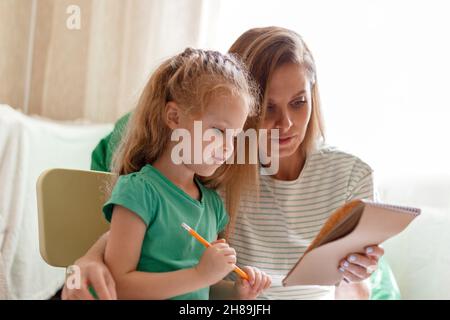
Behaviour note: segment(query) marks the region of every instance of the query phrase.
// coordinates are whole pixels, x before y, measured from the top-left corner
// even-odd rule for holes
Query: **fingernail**
[[[352,254],[349,258],[349,261],[353,262],[356,261],[356,257],[353,255]]]
[[[366,247],[366,253],[369,254],[373,253],[373,251],[374,251],[372,247],[368,247],[367,249]]]
[[[344,271],[345,273],[345,269],[341,267],[340,266],[339,271],[343,273]]]
[[[345,261],[343,265],[345,268],[349,267],[349,262],[347,261]]]

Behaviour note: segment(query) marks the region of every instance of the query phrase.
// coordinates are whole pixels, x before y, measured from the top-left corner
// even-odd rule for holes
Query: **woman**
[[[280,281],[300,257],[331,213],[346,202],[358,198],[374,199],[372,170],[368,165],[355,156],[325,146],[315,63],[309,50],[299,35],[290,30],[276,27],[251,29],[240,36],[228,51],[240,56],[261,88],[260,116],[248,122],[252,128],[278,129],[279,171],[269,176],[265,175],[263,166],[260,177],[259,196],[247,196],[242,199],[237,220],[227,240],[237,250],[238,264],[255,266],[272,276],[273,284],[261,297],[269,299],[313,299],[350,298],[365,299],[370,297],[370,278],[384,252],[382,248],[374,245],[367,248],[366,254],[350,254],[343,258],[340,265],[336,266],[344,276],[345,282],[336,287],[303,286],[291,287],[282,287]],[[102,260],[107,234],[76,263],[81,267],[83,281],[92,284],[101,298],[115,298],[114,282]],[[98,146],[97,151],[108,151],[120,139],[121,131],[117,129],[115,134],[111,135]],[[92,298],[87,291],[63,289],[63,298],[75,298],[88,299]],[[230,298],[230,287],[225,281],[223,286],[211,292],[211,296],[224,299]],[[108,169],[111,155],[99,163]],[[93,169],[100,170],[94,153]],[[127,118],[118,123],[123,125]],[[270,134],[267,139],[272,142]]]

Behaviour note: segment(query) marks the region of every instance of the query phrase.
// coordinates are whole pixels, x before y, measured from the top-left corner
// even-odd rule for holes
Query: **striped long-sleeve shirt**
[[[315,286],[302,286],[282,287],[281,281],[301,256],[319,231],[331,213],[348,201],[354,199],[374,199],[372,169],[357,157],[330,147],[324,147],[307,157],[302,171],[297,179],[293,181],[284,181],[276,180],[269,176],[261,175],[260,198],[247,198],[242,200],[239,212],[233,232],[229,240],[230,245],[237,251],[238,265],[242,266],[247,265],[257,267],[272,276],[273,284],[260,298],[265,299],[334,299],[335,287]]]

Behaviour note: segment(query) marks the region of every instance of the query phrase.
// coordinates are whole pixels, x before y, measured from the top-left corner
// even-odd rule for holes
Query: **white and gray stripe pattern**
[[[331,213],[351,199],[373,199],[373,180],[371,168],[357,157],[329,147],[325,147],[307,157],[304,167],[299,177],[294,181],[284,181],[276,180],[268,176],[261,176],[260,199],[243,199],[233,233],[229,240],[230,245],[237,251],[238,265],[249,265],[259,268],[272,276],[274,284],[259,298],[266,299],[334,299],[334,287],[304,286],[282,287],[280,282],[303,253],[319,231]]]

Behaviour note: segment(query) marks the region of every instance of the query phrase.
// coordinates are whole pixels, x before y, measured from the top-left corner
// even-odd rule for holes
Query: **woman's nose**
[[[286,111],[281,111],[279,114],[279,118],[277,122],[277,127],[280,129],[289,129],[292,125],[293,124],[292,122],[291,115]]]

